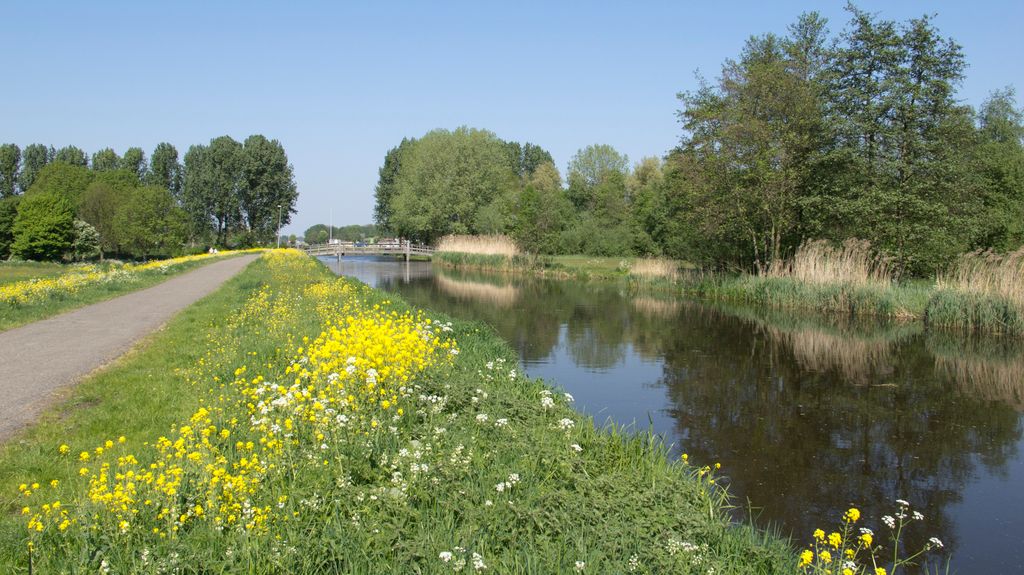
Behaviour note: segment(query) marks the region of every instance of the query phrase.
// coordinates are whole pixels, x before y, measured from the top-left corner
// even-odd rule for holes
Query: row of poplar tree
[[[939,33],[928,16],[903,22],[885,20],[849,5],[850,20],[838,34],[830,33],[827,21],[815,12],[802,15],[785,36],[767,34],[750,38],[737,58],[726,60],[718,78],[680,95],[681,143],[662,158],[647,158],[631,166],[627,158],[605,144],[583,148],[570,161],[565,183],[548,156],[524,168],[493,133],[466,128],[434,131],[418,139],[407,139],[386,155],[377,188],[376,223],[395,234],[430,241],[446,233],[512,233],[529,252],[607,255],[662,255],[718,266],[756,268],[789,255],[806,239],[864,239],[890,258],[898,273],[925,275],[940,269],[961,253],[977,249],[1014,250],[1024,244],[1024,120],[1011,88],[996,90],[977,110],[956,99],[966,68],[962,47]]]
[[[91,155],[74,146],[56,149],[38,143],[21,149],[15,144],[0,144],[0,256],[36,260],[85,259],[110,256],[145,258],[192,252],[211,246],[242,247],[273,242],[279,226],[288,223],[298,197],[293,172],[281,143],[255,134],[241,143],[225,135],[211,140],[208,145],[191,145],[181,162],[177,149],[169,143],[159,143],[148,160],[141,148],[130,148],[121,156],[108,147]]]

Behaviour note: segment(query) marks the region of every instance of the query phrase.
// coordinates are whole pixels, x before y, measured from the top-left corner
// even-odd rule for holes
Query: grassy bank
[[[447,267],[496,271],[562,279],[627,281],[631,287],[682,296],[784,309],[805,309],[837,316],[877,318],[924,322],[929,328],[961,332],[1024,336],[1024,249],[1005,255],[986,253],[965,254],[948,270],[933,280],[915,279],[898,281],[884,260],[875,257],[867,243],[852,241],[838,247],[819,241],[803,244],[792,259],[770,266],[759,274],[704,273],[683,262],[638,258],[596,258],[584,256],[529,257],[525,255],[443,252],[435,254],[437,264]]]
[[[65,265],[28,262],[6,263],[0,264],[0,331],[9,329],[150,286],[220,258],[233,256],[244,252],[222,252],[218,254],[203,254],[137,264],[121,264],[117,263]]]
[[[495,573],[665,573],[669,572],[792,573],[797,563],[794,551],[781,541],[730,521],[712,469],[669,460],[658,440],[613,428],[599,429],[571,408],[571,398],[519,373],[511,349],[486,327],[432,316],[351,281],[331,277],[323,266],[296,253],[270,253],[216,293],[180,315],[139,353],[76,389],[71,402],[0,453],[0,485],[8,512],[0,526],[4,572],[28,573],[29,547],[35,572],[150,572],[439,573],[488,571]]]

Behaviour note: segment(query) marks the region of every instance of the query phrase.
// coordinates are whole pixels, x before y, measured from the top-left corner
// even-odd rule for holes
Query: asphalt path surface
[[[259,255],[246,255],[213,262],[165,281],[157,285],[0,333],[0,441],[6,440],[19,430],[33,422],[41,412],[61,398],[63,392],[89,374],[124,354],[140,339],[158,329],[178,312],[213,291],[256,259]]]

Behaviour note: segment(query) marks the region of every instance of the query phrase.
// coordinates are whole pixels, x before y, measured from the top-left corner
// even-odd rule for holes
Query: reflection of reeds
[[[648,278],[664,278],[675,281],[679,276],[678,263],[671,260],[658,258],[642,258],[632,262],[629,266],[629,272],[631,275]]]
[[[936,369],[954,380],[961,392],[967,395],[987,400],[1004,402],[1019,411],[1024,411],[1024,358],[1019,357],[995,359],[969,355],[954,355],[950,356],[936,355]]]
[[[892,275],[885,261],[874,254],[868,241],[851,239],[844,242],[841,247],[836,247],[823,240],[815,240],[802,243],[791,260],[774,262],[765,273],[770,277],[788,277],[807,283],[817,284],[840,283],[864,286],[869,285],[891,285]]]
[[[887,339],[865,339],[813,329],[801,329],[793,331],[785,331],[769,326],[764,327],[775,341],[781,342],[788,346],[797,362],[806,370],[821,372],[834,370],[853,383],[858,384],[870,384],[873,375],[892,372],[890,353],[893,342]]]
[[[514,241],[505,235],[484,235],[480,236],[464,235],[450,235],[442,237],[437,246],[437,252],[455,252],[471,254],[500,255],[511,257],[517,255],[519,251]]]
[[[645,315],[655,317],[669,317],[677,315],[682,307],[681,302],[677,300],[662,300],[640,297],[632,300],[632,305],[635,310]]]
[[[436,278],[437,284],[443,292],[458,298],[477,300],[492,304],[498,307],[511,307],[519,298],[520,294],[518,288],[512,285],[506,285],[500,286],[491,284],[457,280],[438,274]]]

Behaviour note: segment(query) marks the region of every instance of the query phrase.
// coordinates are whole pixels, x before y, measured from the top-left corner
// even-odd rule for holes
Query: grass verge
[[[348,280],[329,277],[326,268],[299,254],[273,253],[256,262],[217,293],[185,311],[139,353],[77,388],[68,414],[55,413],[0,454],[0,484],[8,512],[0,526],[4,572],[27,573],[30,541],[36,572],[323,573],[438,573],[490,571],[496,573],[665,573],[669,572],[762,573],[792,572],[797,562],[792,548],[778,538],[729,521],[727,497],[710,468],[670,460],[659,439],[611,426],[601,429],[571,408],[571,398],[517,372],[514,352],[485,326],[433,316]]]
[[[0,331],[4,331],[81,307],[109,299],[133,291],[153,286],[167,279],[225,257],[234,257],[238,254],[225,254],[224,256],[204,257],[165,267],[151,267],[131,272],[111,274],[108,280],[88,284],[68,292],[56,288],[44,299],[27,303],[19,303],[0,301]],[[56,269],[47,264],[25,264],[15,264],[17,271],[10,276],[23,275],[18,281],[52,278],[58,278],[67,271],[68,267],[52,264]],[[38,268],[43,273],[31,274],[32,268]],[[9,286],[17,282],[10,281]]]
[[[11,261],[2,261],[0,264],[0,285],[5,285],[31,279],[56,276],[64,272],[68,267],[59,263],[45,262]]]

